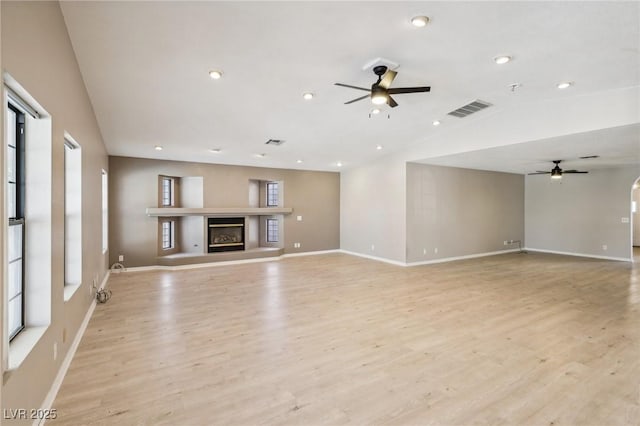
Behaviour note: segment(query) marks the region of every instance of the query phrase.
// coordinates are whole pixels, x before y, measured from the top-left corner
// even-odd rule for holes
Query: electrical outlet
[[[57,342],[54,342],[53,347],[53,359],[56,360],[57,358]]]
[[[297,221],[302,221],[302,216],[300,215],[297,216]]]
[[[423,248],[423,255],[426,255],[427,253],[427,249],[425,248]]]
[[[120,255],[119,254],[118,259],[119,262],[123,262],[124,260],[124,255]]]
[[[608,248],[608,246],[606,245],[602,245],[602,248],[605,252]]]
[[[438,247],[434,248],[434,253],[437,254],[438,252],[438,248],[436,248]]]
[[[371,247],[371,251],[375,251],[375,245],[372,244]]]
[[[622,217],[621,219],[621,223],[629,223],[629,221],[630,221],[628,217]]]
[[[301,247],[301,243],[297,242],[295,243],[294,244],[294,248],[299,248]]]

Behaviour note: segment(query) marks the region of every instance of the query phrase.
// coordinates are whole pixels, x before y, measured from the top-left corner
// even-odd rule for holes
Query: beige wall
[[[524,240],[524,180],[523,175],[427,165],[407,162],[407,263],[493,252],[518,247],[504,245],[505,240]]]
[[[526,226],[525,230],[527,247],[533,250],[537,249],[577,254],[627,259],[631,259],[631,223],[623,223],[622,218],[630,219],[631,188],[634,182],[640,175],[640,170],[637,166],[611,169],[591,170],[589,174],[564,176],[560,182],[552,181],[546,176],[526,176],[525,218]]]
[[[75,335],[92,301],[89,287],[96,276],[101,280],[106,273],[106,259],[101,250],[101,168],[108,169],[107,157],[99,130],[67,33],[58,2],[12,2],[2,1],[0,5],[1,15],[2,67],[40,103],[52,116],[52,167],[51,192],[52,196],[51,323],[42,337],[19,368],[3,374],[2,408],[40,408]],[[63,179],[64,139],[65,130],[82,146],[82,173],[83,285],[68,302],[63,300],[64,240],[64,183]],[[53,343],[58,345],[57,360],[53,359]]]
[[[204,207],[250,207],[250,180],[271,180],[284,182],[284,207],[293,207],[293,214],[284,216],[284,241],[285,253],[307,252],[339,248],[340,222],[340,175],[335,173],[220,165],[120,157],[109,157],[110,179],[110,240],[110,262],[115,262],[120,254],[125,255],[125,266],[130,267],[156,265],[157,218],[148,217],[145,213],[146,208],[157,206],[157,174],[164,174],[174,176],[202,176],[204,188]],[[299,249],[292,248],[295,242],[302,243]],[[298,215],[302,215],[303,221],[295,220]]]

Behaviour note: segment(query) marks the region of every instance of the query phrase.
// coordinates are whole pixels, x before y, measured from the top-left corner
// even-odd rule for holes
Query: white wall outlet
[[[57,358],[57,342],[54,342],[53,347],[53,360],[56,360]]]
[[[302,216],[300,215],[297,216],[297,221],[302,221]]]
[[[602,245],[602,248],[605,252],[608,248],[608,246],[606,245]]]
[[[423,255],[426,255],[427,253],[427,249],[425,248],[423,248]]]
[[[629,221],[630,221],[628,217],[622,217],[621,219],[621,223],[629,223]]]
[[[297,242],[295,243],[294,244],[294,248],[299,248],[301,247],[301,243]]]
[[[434,248],[434,253],[437,254],[438,252],[438,248],[436,248],[438,247]]]
[[[371,247],[371,251],[375,251],[375,245],[372,244]]]
[[[123,262],[124,260],[124,255],[120,255],[119,254],[118,259],[119,262]]]

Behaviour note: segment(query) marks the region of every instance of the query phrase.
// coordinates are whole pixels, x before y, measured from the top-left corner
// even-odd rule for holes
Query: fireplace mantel
[[[287,215],[293,212],[292,208],[277,207],[265,208],[238,207],[232,208],[167,208],[147,207],[146,214],[151,217],[168,217],[191,216],[226,216],[230,215],[249,216]]]

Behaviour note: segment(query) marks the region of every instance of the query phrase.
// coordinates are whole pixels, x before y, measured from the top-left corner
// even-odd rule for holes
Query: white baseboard
[[[338,251],[345,254],[346,254],[378,261],[398,266],[406,266],[408,265],[404,262],[398,261],[380,257],[354,252],[347,250],[342,250],[342,249]]]
[[[113,271],[114,273],[129,272],[139,272],[165,270],[166,271],[174,271],[221,266],[225,266],[241,264],[276,261],[286,258],[293,257],[317,255],[342,252],[336,248],[335,250],[326,250],[284,254],[280,256],[276,256],[260,258],[225,261],[224,261],[170,266],[158,265],[125,268],[124,270]]]
[[[564,255],[577,257],[592,258],[604,260],[632,262],[634,260],[631,258],[625,258],[604,256],[596,255],[581,253],[567,252],[551,250],[532,248],[527,247],[522,250],[533,252],[546,253],[551,254]]]
[[[47,412],[51,409],[66,374],[76,352],[97,304],[95,297],[86,314],[62,363],[54,381],[41,407],[43,412]],[[106,287],[110,275],[110,271],[107,271],[104,278],[101,283],[99,289],[102,289]],[[34,421],[33,426],[41,426],[45,424],[45,419],[43,419]]]
[[[281,257],[284,258],[294,257],[309,256],[327,254],[335,253],[339,253],[342,251],[338,249],[333,249],[331,250],[311,251],[307,252],[291,253],[282,255]]]
[[[434,264],[462,260],[484,257],[504,254],[516,252],[521,251],[518,249],[509,249],[497,251],[480,253],[468,255],[451,257],[435,259],[430,260],[407,263],[406,266],[416,266]]]

